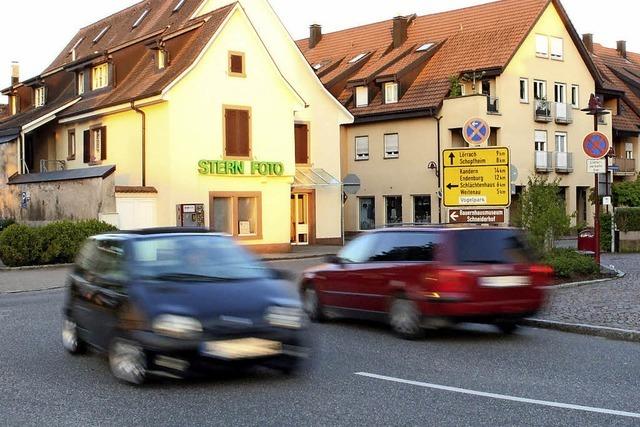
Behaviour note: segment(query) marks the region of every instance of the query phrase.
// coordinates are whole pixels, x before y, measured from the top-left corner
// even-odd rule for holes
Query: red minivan
[[[539,311],[545,300],[545,289],[553,274],[552,268],[534,263],[521,231],[513,228],[483,227],[455,227],[439,226],[432,228],[388,228],[365,233],[357,237],[324,264],[305,271],[300,286],[305,308],[311,320],[321,321],[331,314],[350,317],[382,319],[389,322],[395,333],[406,338],[417,338],[424,330],[465,322],[496,324],[504,333],[512,333],[517,327],[518,321]]]

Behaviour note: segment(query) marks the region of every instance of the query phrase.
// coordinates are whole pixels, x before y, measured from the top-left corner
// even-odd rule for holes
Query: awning
[[[331,186],[337,186],[341,185],[341,182],[323,169],[319,168],[298,167],[295,174],[294,181],[292,185],[293,188],[311,188]]]

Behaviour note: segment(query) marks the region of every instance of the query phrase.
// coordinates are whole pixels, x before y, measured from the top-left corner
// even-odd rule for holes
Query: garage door
[[[126,230],[145,228],[157,226],[156,199],[150,198],[116,198],[116,205],[118,216],[119,229]]]

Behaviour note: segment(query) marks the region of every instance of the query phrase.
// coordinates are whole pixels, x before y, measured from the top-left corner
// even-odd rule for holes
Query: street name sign
[[[606,168],[605,159],[603,158],[601,159],[587,159],[587,172],[590,173],[604,173],[606,172]]]
[[[505,209],[449,209],[449,223],[504,223],[505,219]]]
[[[490,127],[487,122],[481,119],[477,118],[472,118],[465,123],[463,127],[463,138],[469,145],[474,146],[479,146],[485,143],[488,139],[490,135]]]
[[[447,149],[443,151],[442,163],[443,167],[443,203],[445,207],[472,206],[509,206],[511,193],[510,188],[510,173],[509,169],[510,155],[508,147],[493,147],[486,148]]]
[[[583,149],[586,155],[591,158],[596,159],[601,159],[609,153],[610,147],[610,141],[608,140],[607,136],[600,132],[595,131],[586,135],[583,141]]]

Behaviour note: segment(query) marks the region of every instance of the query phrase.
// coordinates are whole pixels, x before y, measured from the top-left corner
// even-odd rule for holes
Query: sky
[[[10,85],[10,61],[20,61],[21,79],[26,79],[37,75],[46,68],[66,45],[79,29],[139,1],[135,0],[108,0],[104,1],[86,0],[0,0],[0,17],[13,17],[0,22],[0,89]],[[311,0],[269,0],[294,38],[308,38],[309,25],[313,23],[322,24],[324,33],[392,18],[398,15],[415,13],[421,15],[490,2],[486,0]],[[574,25],[579,33],[594,33],[594,42],[615,48],[616,40],[627,40],[627,50],[640,52],[640,32],[637,27],[640,14],[640,0],[561,0]],[[6,98],[0,97],[0,102],[6,102]]]

